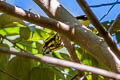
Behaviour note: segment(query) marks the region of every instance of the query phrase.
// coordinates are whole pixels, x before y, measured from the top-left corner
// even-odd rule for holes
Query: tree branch
[[[48,18],[38,15],[36,15],[32,13],[16,7],[12,6],[11,5],[4,2],[1,2],[0,0],[0,11],[1,11],[15,17],[22,19],[40,26],[48,28],[60,33],[64,35],[70,39],[72,41],[73,41],[79,45],[83,48],[87,50],[89,53],[91,55],[97,60],[101,63],[103,64],[111,70],[117,72],[119,72],[120,61],[119,60],[109,48],[109,46],[99,37],[94,34],[89,30],[85,27],[81,25],[80,24],[75,18],[71,16],[70,19],[70,21],[74,24],[76,25],[74,26],[75,25],[71,26],[67,25],[59,21],[53,20],[55,19]],[[69,17],[67,18],[68,20],[69,18]],[[66,17],[64,18],[66,19]]]
[[[108,30],[108,32],[112,34],[118,23],[120,23],[120,14],[119,14],[114,22],[113,22]]]
[[[1,1],[7,1],[5,0],[0,0]]]
[[[31,53],[23,49],[19,46],[13,41],[4,36],[0,34],[0,38],[6,39],[7,40],[13,44],[15,46],[22,51],[26,52],[27,53],[31,54]]]
[[[63,17],[62,19],[64,13],[64,16],[68,16],[68,14],[66,14],[66,10],[58,3],[60,2],[58,2],[55,0],[33,0],[37,5],[38,3],[38,6],[42,8],[48,16],[55,19],[65,23],[70,21],[66,19],[66,21]],[[73,61],[80,63],[78,62],[80,62],[78,58],[74,48],[71,43],[71,41],[66,37],[61,34],[58,35],[60,36],[62,40],[70,55]],[[61,11],[65,11],[61,13],[63,14],[61,14],[57,9],[56,11],[57,8],[59,4],[59,6],[59,8]],[[79,75],[80,77],[84,75],[84,73],[79,71]],[[54,4],[58,4],[58,5],[56,5],[56,6],[52,4]],[[58,13],[57,14],[57,15],[54,14]]]
[[[100,20],[100,21],[104,19],[110,12],[116,4],[118,1],[119,0],[116,0],[116,1],[110,8]]]
[[[69,22],[69,20],[67,19],[65,20],[63,18],[61,18],[63,15],[64,14],[64,16],[67,16],[68,14],[64,14],[64,13],[66,13],[66,10],[61,5],[59,5],[60,6],[59,8],[62,10],[63,9],[65,10],[65,12],[63,12],[63,14],[59,13],[57,11],[55,11],[55,9],[52,9],[53,8],[53,5],[52,4],[55,4],[53,3],[54,2],[58,4],[60,4],[55,0],[54,1],[51,0],[51,1],[49,1],[47,3],[45,3],[46,2],[46,0],[34,0],[36,2],[36,4],[38,4],[38,6],[40,6],[47,13],[48,16],[61,21],[61,22]],[[72,45],[71,45],[71,43],[69,39],[67,39],[67,37],[64,36],[62,36],[62,34],[60,34],[60,37],[61,37],[65,45],[65,46],[68,50],[73,60],[74,61],[79,63],[80,62]],[[52,9],[52,11],[49,8],[51,8]],[[53,15],[57,13],[57,15]],[[52,4],[50,4],[51,2]],[[57,5],[56,7],[58,7]],[[55,8],[55,5],[54,5]],[[62,7],[62,8],[61,7]]]
[[[1,69],[0,68],[0,72],[3,73],[8,76],[16,80],[23,80],[19,78],[5,71]]]
[[[80,62],[76,53],[74,47],[71,43],[69,39],[64,36],[60,34],[60,36],[63,42],[69,53],[73,61],[79,63],[83,63],[81,62]],[[79,71],[78,71],[78,75],[81,77],[84,75],[84,73]],[[85,80],[87,80],[86,78]]]
[[[106,41],[110,48],[115,54],[116,55],[117,55],[120,60],[120,50],[116,43],[114,42],[110,34],[105,28],[106,27],[102,27],[104,26],[100,24],[100,23],[94,14],[91,10],[87,3],[86,4],[85,0],[77,0],[77,1],[83,10],[86,14],[90,20],[91,22],[99,32],[104,39]]]
[[[61,73],[70,77],[72,77],[74,76],[70,74],[65,72],[65,71],[62,70],[58,68],[54,65],[52,65],[52,69],[53,67],[57,72]],[[50,64],[50,66],[51,66],[51,65]]]
[[[101,75],[111,78],[120,79],[120,74],[115,73],[111,72],[101,69],[93,67],[88,66],[81,64],[73,62],[72,62],[65,60],[55,58],[47,56],[42,56],[38,57],[31,54],[23,53],[24,52],[19,52],[7,50],[4,48],[0,48],[0,52],[6,54],[11,54],[23,57],[36,60],[36,61],[43,62],[47,63],[61,66],[70,68],[74,68],[81,71],[86,71]]]
[[[70,80],[74,80],[78,75],[79,74],[75,74]]]

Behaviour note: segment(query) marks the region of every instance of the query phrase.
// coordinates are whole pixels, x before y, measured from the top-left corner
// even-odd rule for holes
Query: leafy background
[[[0,34],[6,37],[4,38],[0,38],[0,47],[4,47],[8,49],[9,51],[9,49],[21,51],[20,47],[21,48],[26,51],[30,52],[35,55],[38,56],[42,55],[42,51],[41,51],[44,40],[53,34],[55,34],[56,33],[50,30],[27,22],[10,16],[6,14],[1,13],[0,16]],[[71,68],[66,68],[53,65],[35,61],[36,60],[32,60],[24,58],[17,56],[5,54],[0,54],[0,70],[1,70],[5,71],[21,80],[70,80],[73,76],[77,74],[77,72],[75,69]],[[83,64],[93,66],[107,69],[106,67],[96,61],[92,56],[88,55],[87,51],[81,48],[76,44],[75,45],[75,49],[77,53],[77,55],[82,62]],[[71,58],[66,49],[64,48],[57,51],[53,52],[47,55],[55,57],[60,59],[71,60]],[[86,75],[88,80],[112,80],[108,78],[106,78],[100,75],[96,75],[89,72],[85,72]],[[119,24],[112,34],[116,39],[115,39],[118,44],[120,41],[120,26]],[[1,72],[0,73],[0,80],[15,80],[15,79]],[[113,21],[110,22],[108,21],[101,23],[107,28],[109,28],[109,25],[112,24]],[[93,27],[89,27],[94,34],[96,34],[97,33],[95,29]],[[78,77],[75,79],[73,80],[78,80]],[[9,41],[8,40],[11,40],[12,42],[12,43]],[[16,47],[19,46],[20,48]],[[9,39],[7,40],[5,38]]]

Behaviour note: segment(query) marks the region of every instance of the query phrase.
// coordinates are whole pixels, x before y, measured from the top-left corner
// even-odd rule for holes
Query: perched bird
[[[57,33],[49,37],[44,41],[43,45],[43,49],[42,50],[43,54],[48,54],[53,51],[57,50],[63,47],[62,42],[62,41]]]
[[[75,17],[79,22],[87,27],[89,26],[90,22],[90,21],[86,15],[81,15],[83,16],[77,16]]]
[[[42,50],[43,54],[48,54],[53,51],[57,50],[63,47],[62,41],[59,36],[60,35],[56,33],[56,34],[53,35],[49,37],[44,41],[43,45],[43,49]],[[88,16],[83,15],[81,16],[74,17],[79,21],[81,21],[79,22],[87,27],[89,26],[90,22],[87,17]]]

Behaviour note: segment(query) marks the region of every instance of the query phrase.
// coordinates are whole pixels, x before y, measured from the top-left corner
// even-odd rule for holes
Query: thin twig
[[[120,14],[119,14],[114,22],[113,22],[108,30],[108,32],[112,34],[112,33],[116,27],[119,22],[120,24]]]
[[[4,70],[1,70],[0,68],[0,72],[3,73],[16,80],[23,80],[9,73]]]
[[[20,50],[25,52],[31,54],[31,53],[25,50],[20,47],[13,41],[4,36],[0,34],[0,38],[1,36],[2,38],[7,40],[13,44],[15,46],[20,49]]]
[[[36,49],[37,49],[37,48],[30,46],[21,42],[16,42],[18,43],[29,48]]]
[[[70,74],[65,72],[54,65],[48,64],[50,66],[56,70],[56,71],[65,75],[67,75],[71,77],[74,77]]]
[[[83,63],[79,61],[77,54],[76,54],[74,45],[72,45],[69,39],[64,36],[60,34],[59,34],[63,42],[69,53],[73,61],[79,63]],[[78,74],[80,77],[84,75],[84,72],[78,71]]]
[[[79,74],[75,74],[70,80],[74,80],[78,75]]]
[[[88,73],[82,76],[79,80],[84,80],[85,77],[86,79],[86,75],[87,77],[90,73],[91,75],[91,72],[88,72]]]
[[[114,78],[119,80],[120,78],[120,74],[119,74],[112,72],[107,71],[103,69],[93,67],[84,65],[82,64],[77,63],[65,60],[55,58],[47,56],[43,56],[39,57],[35,56],[34,55],[23,52],[18,52],[10,50],[8,50],[5,48],[0,48],[0,52],[4,54],[11,54],[19,56],[24,57],[31,59],[33,59],[40,62],[44,62],[50,64],[57,65],[70,68],[74,68],[81,71],[93,72],[91,73],[102,75],[110,78]]]
[[[92,24],[93,24],[100,34],[104,39],[107,43],[110,48],[119,59],[120,59],[120,49],[112,38],[111,34],[109,33],[108,32],[104,26],[102,25],[101,24],[96,17],[88,5],[85,0],[77,0],[77,1],[81,7],[88,17]]]
[[[120,2],[114,2],[112,3],[108,3],[96,5],[92,5],[89,7],[94,8],[106,6],[109,6],[115,4],[120,4]]]
[[[56,71],[63,74],[68,76],[73,77],[71,74],[66,73],[55,66],[52,66]]]
[[[111,11],[118,1],[119,0],[116,0],[116,1],[110,8],[100,20],[100,21],[104,19],[109,13]]]

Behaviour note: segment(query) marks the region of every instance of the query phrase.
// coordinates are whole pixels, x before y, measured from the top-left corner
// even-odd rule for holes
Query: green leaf
[[[4,71],[5,69],[5,72],[9,61],[10,55],[11,54],[5,54],[0,52],[0,69]],[[0,48],[6,48],[4,49],[9,50],[9,48],[7,44],[0,44]],[[4,80],[5,78],[5,76],[4,78],[5,74],[0,73],[0,80]]]
[[[28,27],[21,27],[19,33],[20,31],[20,36],[23,40],[34,41],[42,40],[49,36],[48,33],[47,33],[44,31],[40,29],[36,29],[33,33]]]
[[[28,40],[30,36],[30,32],[29,28],[25,27],[20,27],[20,35],[21,39],[26,40]]]
[[[118,43],[120,43],[120,30],[116,32],[116,38]]]
[[[37,29],[36,32],[41,38],[42,40],[47,38],[51,35],[49,33],[41,29]]]
[[[82,63],[86,65],[92,65],[91,55],[89,55],[86,51],[83,56],[83,60]]]
[[[31,41],[37,41],[43,39],[40,32],[39,34],[36,30],[35,32],[31,32],[30,35],[30,36],[28,40]]]
[[[100,66],[99,65],[98,61],[91,56],[92,66],[96,67]],[[92,79],[94,80],[98,80],[98,75],[96,74],[92,74]]]
[[[52,56],[56,58],[63,59],[61,55],[57,52],[52,52]]]
[[[25,44],[32,47],[33,43],[33,41],[21,41],[25,43],[23,44]],[[32,48],[25,46],[24,45],[25,49],[26,50],[32,52]]]
[[[40,63],[39,69],[40,67],[41,69],[44,68],[51,69],[54,73],[54,80],[65,80],[65,77],[63,73],[59,72],[60,71],[64,71],[65,68],[64,67],[56,66],[51,65],[43,63]],[[55,68],[59,69],[59,71],[55,69]],[[48,74],[47,72],[46,74]],[[40,80],[42,80],[41,78]]]
[[[31,75],[30,78],[30,80],[54,80],[54,74],[53,70],[49,68],[44,68],[36,67],[34,68],[33,68],[30,75]]]
[[[46,28],[44,28],[44,32],[45,31],[50,34],[51,34],[51,35],[56,33],[56,32],[50,29]]]
[[[59,72],[55,71],[55,79],[53,80],[66,80],[64,74],[63,74]]]
[[[72,60],[70,56],[68,54],[57,52],[52,52],[52,56],[60,59],[70,60],[71,61]]]
[[[29,78],[29,76],[30,78],[29,73],[32,69],[32,68],[36,66],[38,64],[33,60],[28,59],[21,57],[18,56],[13,58],[9,61],[7,68],[7,72],[19,78],[19,79],[26,80],[30,80]],[[8,76],[7,75],[5,80],[14,80],[14,79]]]
[[[9,36],[14,35],[18,35],[19,33],[19,27],[9,27],[5,28],[0,28],[0,34]]]
[[[112,24],[114,21],[115,20],[110,20],[112,21],[106,21],[101,23],[103,24],[105,28],[109,29]],[[120,30],[120,23],[117,23],[113,32],[114,33],[116,33],[116,31]]]
[[[10,56],[9,54],[0,53],[0,68],[4,69],[6,67],[9,60]],[[4,49],[9,50],[9,48],[7,44],[0,44],[0,48],[6,48]]]
[[[39,44],[41,43],[36,42],[36,46],[38,51],[38,53],[42,54],[42,47],[43,49],[42,44]]]
[[[76,70],[70,69],[69,68],[68,74],[72,75],[70,76],[68,75],[66,79],[67,80],[72,80],[70,79],[78,73]],[[78,75],[77,77],[73,80],[78,80]]]
[[[78,56],[79,60],[81,60],[83,53],[84,55],[84,50],[81,48],[75,48],[77,56]]]
[[[67,54],[63,53],[59,53],[63,59],[67,60],[72,61],[71,57]]]
[[[26,24],[22,21],[24,20],[21,20],[15,17],[7,15],[8,14],[3,14],[1,15],[0,16],[0,27],[5,27],[3,28],[7,27],[16,26],[16,24],[21,24],[25,25]]]

